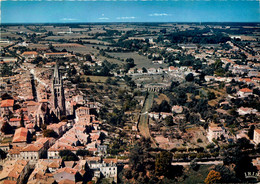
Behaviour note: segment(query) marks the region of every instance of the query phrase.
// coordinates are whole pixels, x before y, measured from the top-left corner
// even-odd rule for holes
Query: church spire
[[[59,79],[60,75],[59,77],[59,71],[57,62],[56,62],[54,70],[54,79]]]
[[[53,79],[53,90],[52,88],[53,94],[53,102],[56,116],[59,118],[61,114],[65,114],[65,100],[64,96],[63,83],[62,78],[59,72],[59,68],[57,63],[56,63],[54,68]]]

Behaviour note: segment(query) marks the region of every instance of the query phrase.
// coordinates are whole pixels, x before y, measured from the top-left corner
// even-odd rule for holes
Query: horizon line
[[[124,23],[128,24],[141,23],[152,23],[156,24],[161,23],[197,23],[201,24],[210,23],[232,23],[230,24],[234,23],[247,24],[249,23],[254,24],[260,24],[260,22],[252,21],[245,22],[235,21],[175,21],[169,22],[171,21],[159,22],[145,21],[127,22],[116,22],[110,21],[112,22],[27,22],[5,23],[1,23],[0,21],[0,26],[4,25],[8,25],[13,24],[13,25],[30,24],[120,24]]]

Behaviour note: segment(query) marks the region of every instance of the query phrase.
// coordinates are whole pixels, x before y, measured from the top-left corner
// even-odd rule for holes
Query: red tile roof
[[[55,174],[63,172],[69,173],[75,175],[77,172],[77,170],[72,168],[64,167],[65,168],[58,169],[55,173]]]
[[[97,162],[101,160],[101,157],[86,157],[86,160],[89,161],[97,161]]]
[[[59,52],[55,53],[44,53],[47,55],[67,55],[69,53],[67,52]]]
[[[25,53],[24,51],[22,55],[37,55],[38,53],[34,51],[25,51]]]
[[[249,78],[242,78],[240,79],[239,80],[239,81],[250,82],[251,82],[253,81]]]
[[[64,149],[72,151],[77,151],[78,149],[78,147],[74,147],[69,145],[62,145],[58,143],[57,144],[57,140],[56,142],[52,147],[47,150],[50,151],[55,151],[66,150]]]
[[[8,100],[3,100],[1,103],[1,107],[13,107],[14,103],[14,100],[12,99],[6,99]]]
[[[40,151],[43,147],[43,145],[42,144],[38,144],[34,145],[35,144],[32,144],[28,145],[22,149],[22,152],[36,152]]]
[[[105,158],[102,160],[106,163],[112,163],[110,162],[117,163],[118,161],[118,160],[113,158]]]
[[[178,69],[173,66],[171,66],[170,65],[169,70],[176,70]]]
[[[92,151],[97,151],[97,148],[89,148],[88,150],[94,152]]]
[[[17,184],[17,182],[16,181],[8,180],[4,180],[3,184]]]
[[[247,93],[252,93],[253,91],[248,88],[243,88],[239,90],[242,92]]]
[[[27,137],[28,131],[26,128],[21,127],[21,128],[16,129],[13,139],[13,143],[21,142],[25,142],[27,141]]]
[[[20,153],[23,148],[22,147],[14,146],[13,148],[9,150],[9,154],[11,155],[16,154],[20,154]]]
[[[11,122],[20,121],[21,121],[21,118],[11,118],[9,121]]]
[[[75,182],[67,179],[63,180],[62,180],[57,184],[75,184]]]
[[[260,133],[260,129],[255,129],[255,133],[256,131],[259,135]]]
[[[34,101],[28,101],[27,104],[27,106],[34,106],[39,105],[39,103]]]

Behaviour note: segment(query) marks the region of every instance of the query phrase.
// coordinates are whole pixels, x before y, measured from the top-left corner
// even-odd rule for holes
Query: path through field
[[[152,106],[154,97],[154,93],[149,93],[145,101],[145,103],[142,110],[138,125],[138,129],[141,135],[145,137],[146,138],[150,138],[152,142],[152,146],[155,147],[156,145],[155,141],[153,139],[150,134],[149,127],[149,119],[148,112],[149,110]]]

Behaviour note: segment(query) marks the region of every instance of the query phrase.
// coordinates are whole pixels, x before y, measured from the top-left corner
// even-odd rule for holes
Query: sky
[[[79,22],[83,23],[106,22],[260,22],[260,0],[167,0],[113,0],[62,0],[58,1],[56,0],[20,1],[0,0],[1,8],[1,23],[75,23]]]

